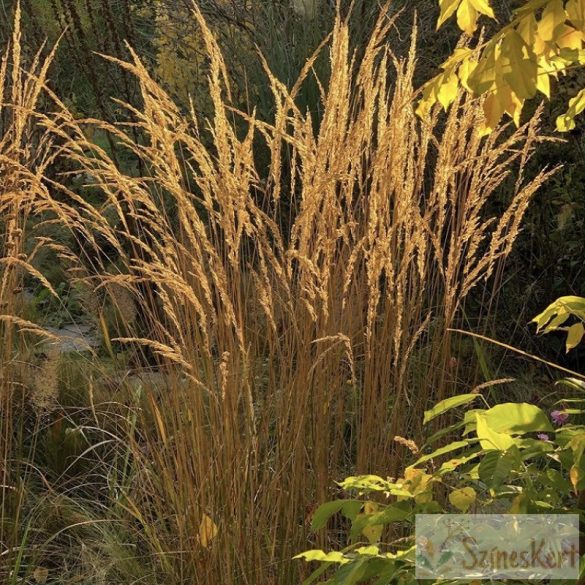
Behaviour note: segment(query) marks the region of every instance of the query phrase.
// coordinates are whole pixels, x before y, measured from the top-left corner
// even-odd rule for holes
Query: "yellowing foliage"
[[[582,66],[585,62],[585,0],[529,0],[514,12],[511,22],[502,28],[499,33],[473,50],[467,47],[459,48],[441,67],[442,71],[425,85],[418,109],[419,115],[425,116],[437,102],[446,110],[455,99],[460,85],[477,96],[484,96],[483,106],[485,116],[483,132],[490,133],[506,113],[518,126],[525,101],[540,93],[550,98],[550,81],[565,73],[568,69]],[[495,15],[489,0],[439,0],[440,10],[438,28],[455,14],[459,28],[470,36],[477,32],[480,15],[494,19]],[[556,120],[559,131],[571,130],[575,125],[574,118],[585,109],[585,96],[582,92],[570,101],[567,112]]]

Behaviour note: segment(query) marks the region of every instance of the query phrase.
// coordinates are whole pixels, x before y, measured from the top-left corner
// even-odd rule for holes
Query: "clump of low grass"
[[[135,53],[131,62],[116,61],[139,83],[144,106],[139,110],[126,106],[135,121],[130,127],[74,118],[50,91],[57,113],[39,117],[38,125],[61,146],[54,154],[77,166],[104,195],[104,205],[87,202],[65,185],[38,186],[34,208],[70,229],[84,253],[65,253],[81,285],[108,294],[122,317],[130,306],[139,309],[123,338],[110,340],[150,354],[165,382],[162,388],[141,384],[136,408],[122,417],[114,442],[125,472],[113,475],[101,468],[108,487],[101,513],[122,523],[158,581],[173,583],[296,583],[302,577],[290,558],[307,544],[311,507],[329,498],[331,482],[353,470],[393,475],[400,469],[400,445],[392,439],[417,440],[422,410],[449,393],[452,360],[449,331],[471,289],[488,278],[510,251],[531,197],[549,175],[526,180],[522,170],[538,141],[538,115],[518,129],[501,127],[486,137],[481,136],[482,102],[461,95],[447,115],[436,111],[424,122],[415,116],[416,30],[409,55],[401,60],[392,53],[389,39],[392,23],[383,12],[358,63],[350,52],[349,25],[338,16],[333,32],[320,50],[328,52],[332,73],[328,85],[320,85],[322,116],[320,126],[294,102],[310,73],[316,55],[308,61],[299,79],[290,90],[266,69],[275,106],[273,124],[232,108],[226,64],[200,12],[194,8],[210,62],[209,93],[215,113],[204,121],[194,109],[185,116],[153,78]],[[119,149],[131,152],[149,173],[141,178],[124,174],[109,153],[91,143],[83,131],[88,125],[110,134]],[[513,172],[518,178],[502,216],[490,218],[485,209],[499,186]],[[261,137],[270,153],[269,169],[256,168],[254,144]],[[13,206],[20,200],[21,182],[3,192]],[[116,261],[103,257],[96,235],[116,254]],[[13,316],[10,327],[23,325]]]

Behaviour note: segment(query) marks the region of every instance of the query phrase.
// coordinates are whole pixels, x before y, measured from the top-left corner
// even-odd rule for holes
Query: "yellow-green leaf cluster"
[[[568,70],[585,64],[585,0],[528,0],[515,12],[512,21],[486,42],[480,43],[474,51],[467,47],[460,48],[441,66],[441,72],[425,85],[418,110],[419,115],[425,116],[437,103],[446,109],[454,102],[461,87],[477,96],[482,96],[485,118],[483,131],[488,134],[506,114],[518,125],[525,102],[539,93],[550,99],[551,81]],[[439,0],[441,12],[438,23],[439,27],[455,14],[460,29],[471,36],[476,32],[480,15],[496,18],[489,0]],[[585,90],[570,100],[568,111],[557,119],[557,128],[563,132],[575,127],[574,118],[585,109]]]

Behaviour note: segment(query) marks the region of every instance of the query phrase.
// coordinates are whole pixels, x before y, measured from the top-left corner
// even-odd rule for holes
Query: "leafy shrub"
[[[410,445],[418,458],[397,478],[387,478],[371,475],[349,477],[339,484],[343,489],[358,494],[353,498],[324,503],[313,515],[312,525],[315,530],[322,529],[333,515],[340,513],[350,520],[349,545],[340,551],[309,550],[296,557],[319,562],[323,564],[305,583],[311,583],[331,565],[335,566],[334,575],[323,583],[351,585],[368,581],[380,585],[391,582],[414,583],[414,567],[415,555],[413,525],[417,513],[459,512],[557,513],[572,512],[581,507],[585,485],[585,426],[570,422],[570,417],[585,412],[579,409],[553,411],[550,416],[537,406],[526,403],[503,403],[492,407],[468,409],[462,419],[434,434],[419,451],[416,445]],[[444,400],[424,414],[427,423],[455,408],[485,401],[479,394],[471,393]],[[460,439],[436,448],[441,438],[455,431],[460,433]],[[576,386],[585,394],[585,381]],[[573,400],[584,405],[585,396]]]

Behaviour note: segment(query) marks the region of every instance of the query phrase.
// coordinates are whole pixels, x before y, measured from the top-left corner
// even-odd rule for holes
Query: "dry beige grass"
[[[31,334],[38,338],[51,338],[37,323],[28,322],[19,313],[24,274],[29,273],[53,292],[50,284],[33,266],[34,258],[42,245],[51,245],[50,242],[39,242],[25,253],[28,218],[34,214],[37,202],[46,198],[48,193],[42,181],[51,160],[51,136],[37,127],[37,110],[52,57],[42,60],[40,51],[34,57],[28,69],[24,69],[21,51],[20,13],[17,6],[13,40],[0,56],[0,384],[0,580],[7,578],[2,567],[14,565],[20,543],[22,487],[31,473],[30,469],[13,460],[13,456],[23,429],[22,425],[23,393],[19,375],[25,350],[22,340],[22,334]],[[43,400],[50,399],[47,393]]]
[[[479,134],[482,105],[462,95],[446,116],[436,112],[422,123],[414,114],[415,40],[406,60],[394,57],[387,41],[392,24],[382,15],[359,64],[350,55],[348,25],[339,19],[327,44],[333,74],[322,90],[322,123],[316,129],[311,114],[298,110],[294,98],[311,70],[311,60],[291,91],[266,71],[274,95],[275,121],[270,124],[231,109],[228,73],[217,44],[199,12],[195,9],[210,60],[209,92],[215,109],[212,120],[199,120],[195,106],[189,117],[182,114],[135,54],[132,62],[118,64],[139,80],[144,106],[133,112],[135,127],[114,127],[96,120],[75,120],[56,96],[50,96],[58,113],[35,119],[44,136],[34,151],[41,154],[49,138],[61,146],[50,153],[78,166],[105,195],[104,206],[92,206],[65,186],[42,183],[43,169],[51,160],[18,159],[27,123],[46,72],[10,84],[23,89],[10,98],[15,118],[0,144],[3,214],[15,210],[3,230],[12,243],[30,209],[47,214],[71,229],[87,251],[98,233],[119,255],[115,266],[91,255],[76,262],[76,276],[91,287],[130,292],[150,329],[119,341],[150,350],[169,373],[166,391],[147,392],[138,431],[124,437],[137,471],[117,504],[142,533],[142,543],[161,580],[168,583],[249,584],[298,583],[301,569],[289,559],[307,546],[309,513],[314,505],[330,498],[333,482],[351,470],[392,475],[401,469],[400,455],[418,439],[421,410],[449,393],[450,333],[468,293],[491,275],[511,248],[532,195],[548,176],[544,172],[530,182],[523,179],[523,168],[538,141],[538,115],[519,129],[501,128],[483,139]],[[90,142],[83,129],[96,125],[141,160],[149,175],[137,178],[123,173],[108,153]],[[31,264],[12,251],[3,260],[1,299],[6,303],[16,283],[15,269]],[[512,171],[517,177],[506,210],[498,217],[488,216],[489,201]],[[4,363],[10,362],[13,330],[20,325],[15,316],[3,321]],[[253,148],[261,137],[271,153],[269,170],[257,168]],[[285,198],[292,209],[290,234],[281,228]],[[422,348],[428,349],[428,363],[413,358]],[[18,71],[17,41],[13,48],[13,71]],[[10,381],[3,378],[4,409]],[[116,216],[116,229],[105,217]],[[0,424],[11,417],[5,409]]]

